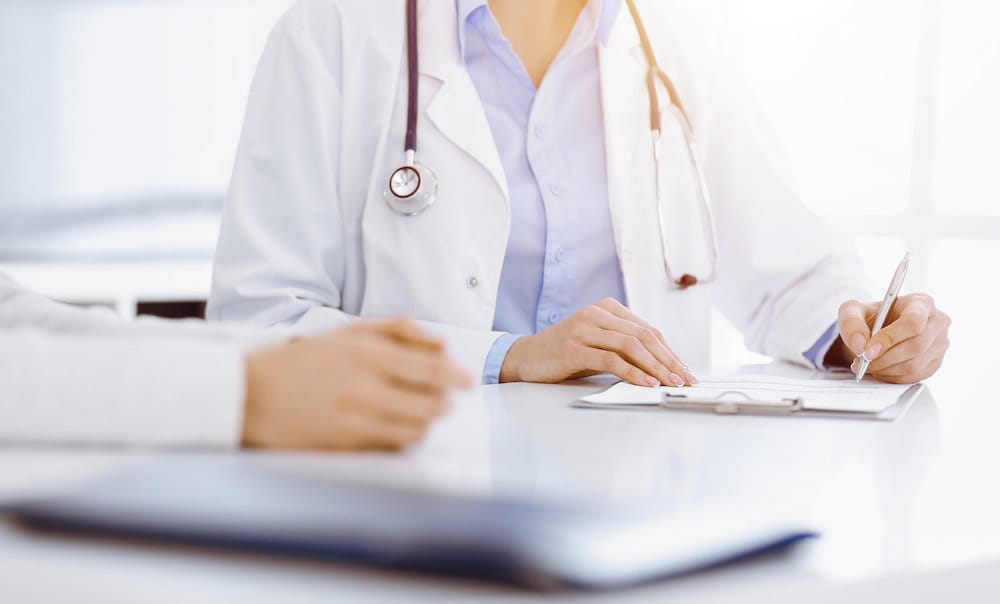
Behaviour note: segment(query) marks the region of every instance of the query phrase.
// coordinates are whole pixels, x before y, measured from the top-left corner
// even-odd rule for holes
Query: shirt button
[[[557,323],[560,319],[560,315],[558,312],[554,311],[548,315],[548,321],[550,325],[553,325]]]
[[[555,260],[557,263],[561,263],[565,258],[566,253],[564,248],[560,248],[556,251],[555,256]]]
[[[468,287],[472,288],[476,288],[480,285],[479,279],[475,276],[473,276],[468,279],[467,283]]]
[[[559,196],[561,192],[561,188],[556,184],[551,184],[549,188],[550,192],[555,196]]]
[[[541,125],[535,125],[534,131],[535,137],[539,140],[544,140],[546,132],[544,127]]]

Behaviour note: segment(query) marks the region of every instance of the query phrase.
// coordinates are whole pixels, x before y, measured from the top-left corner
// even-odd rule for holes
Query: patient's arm
[[[241,445],[261,447],[349,449],[372,448],[396,449],[421,439],[433,419],[445,412],[450,388],[470,384],[472,379],[449,360],[440,341],[427,335],[412,321],[363,322],[329,334],[288,343],[274,334],[234,327],[207,326],[200,322],[147,321],[136,324],[123,322],[112,314],[62,305],[19,288],[0,276],[0,442],[230,447]],[[260,342],[272,342],[269,348],[259,348]]]

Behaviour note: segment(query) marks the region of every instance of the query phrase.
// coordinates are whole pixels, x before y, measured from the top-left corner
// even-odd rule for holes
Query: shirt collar
[[[487,0],[456,0],[457,6],[457,23],[460,55],[464,61],[467,49],[467,31],[473,20],[473,15],[481,13],[488,10]]]
[[[473,24],[475,20],[481,18],[488,10],[488,0],[456,0],[457,6],[457,23],[460,54],[464,61],[466,55],[467,43],[467,29]],[[583,11],[599,11],[599,16],[597,20],[597,31],[601,43],[606,45],[613,25],[621,4],[621,0],[588,0],[588,4],[584,7]]]

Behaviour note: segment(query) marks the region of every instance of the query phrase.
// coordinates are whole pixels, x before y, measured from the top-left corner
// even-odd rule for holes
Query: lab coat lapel
[[[708,289],[700,287],[682,291],[674,289],[669,282],[663,265],[663,248],[660,233],[646,79],[646,64],[635,27],[624,5],[617,17],[607,44],[601,51],[602,96],[604,107],[610,205],[620,263],[629,306],[635,313],[661,330],[673,347],[688,362],[699,364],[707,362],[708,313],[702,312],[710,303]],[[649,31],[654,41],[669,40],[662,28]],[[683,166],[686,158],[682,155],[670,162],[666,166]],[[647,28],[657,23],[653,18],[646,18]],[[649,4],[640,5],[653,17]]]
[[[606,158],[610,209],[613,223],[616,246],[624,269],[630,255],[625,244],[626,225],[632,200],[643,194],[644,172],[636,161],[638,151],[648,147],[651,153],[649,126],[649,111],[645,83],[645,69],[640,50],[638,37],[626,8],[622,7],[617,16],[606,45],[602,45],[600,52],[601,89],[604,112],[604,134],[606,142]]]
[[[507,180],[488,121],[477,91],[460,57],[456,8],[455,0],[430,0],[420,4],[419,30],[420,48],[420,74],[437,79],[441,84],[426,107],[426,115],[434,126],[447,138],[482,165],[491,175],[502,192],[505,199],[509,200]]]

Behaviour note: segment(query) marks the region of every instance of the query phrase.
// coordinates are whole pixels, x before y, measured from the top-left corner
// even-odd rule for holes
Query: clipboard
[[[709,398],[664,393],[664,400],[658,407],[671,410],[710,412],[726,415],[745,414],[776,415],[788,415],[801,412],[804,407],[804,401],[801,397],[783,398],[776,400],[762,400],[752,398],[740,391],[731,390]]]
[[[917,383],[906,388],[891,405],[876,412],[852,410],[846,406],[840,409],[809,408],[808,395],[777,396],[773,398],[752,397],[740,389],[734,388],[709,396],[701,396],[696,389],[681,394],[678,389],[660,390],[658,402],[635,402],[619,403],[588,400],[612,391],[615,386],[602,393],[579,399],[571,403],[572,407],[587,409],[622,410],[642,410],[653,411],[663,410],[721,415],[746,415],[769,416],[809,417],[892,421],[902,416],[919,396],[923,389],[923,384]]]

